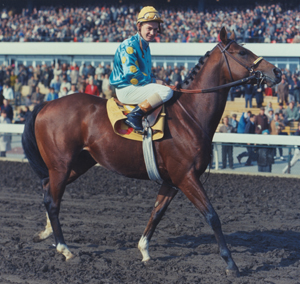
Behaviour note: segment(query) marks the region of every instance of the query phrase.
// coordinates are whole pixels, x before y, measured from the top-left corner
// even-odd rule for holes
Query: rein
[[[166,85],[170,88],[175,91],[185,93],[208,93],[216,91],[225,88],[231,87],[245,83],[250,80],[255,79],[257,80],[259,85],[263,80],[264,78],[265,77],[261,71],[254,71],[254,67],[262,60],[263,60],[263,56],[256,59],[250,67],[249,67],[245,65],[240,61],[228,52],[227,50],[232,43],[236,41],[232,40],[224,47],[223,47],[222,43],[218,43],[217,47],[219,48],[225,59],[226,64],[230,74],[231,79],[233,82],[218,86],[206,89],[197,89],[191,90],[178,88],[175,86]],[[246,68],[249,72],[251,76],[235,81],[233,81],[233,79],[229,63],[227,58],[226,55],[230,56],[233,59],[242,66]]]

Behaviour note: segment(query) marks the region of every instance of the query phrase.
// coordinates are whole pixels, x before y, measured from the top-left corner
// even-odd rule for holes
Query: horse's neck
[[[210,93],[190,94],[183,94],[180,101],[189,113],[201,127],[205,131],[208,136],[212,138],[218,125],[220,121],[225,108],[228,93],[229,89],[222,89],[217,92]],[[195,77],[195,78],[189,86],[188,89],[206,89],[218,86],[224,84],[225,82],[220,74],[219,66],[216,66],[212,69],[205,65],[200,71]]]

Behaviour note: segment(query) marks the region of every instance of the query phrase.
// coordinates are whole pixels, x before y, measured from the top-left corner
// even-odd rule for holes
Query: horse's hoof
[[[36,243],[43,241],[44,240],[40,238],[40,233],[36,233],[33,237],[33,242]]]
[[[150,258],[148,260],[144,261],[141,262],[146,266],[151,266],[154,262],[154,260]]]
[[[146,257],[142,259],[142,262],[145,263],[149,262],[150,259],[151,261],[151,258],[150,257]]]
[[[75,255],[71,253],[72,254],[68,255],[68,259],[66,255],[65,257],[65,261],[72,264],[80,263],[80,258]]]
[[[75,255],[70,252],[64,252],[63,255],[65,256],[65,260],[67,261],[71,261],[70,260],[75,258]]]
[[[237,270],[230,269],[226,269],[226,275],[229,277],[239,277],[240,275],[238,268]]]

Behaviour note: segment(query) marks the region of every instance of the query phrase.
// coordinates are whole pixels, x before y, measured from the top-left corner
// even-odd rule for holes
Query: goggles
[[[138,18],[137,22],[141,22],[152,21],[164,22],[161,19],[160,14],[156,11],[152,11],[154,12],[148,12],[143,15],[143,16]]]

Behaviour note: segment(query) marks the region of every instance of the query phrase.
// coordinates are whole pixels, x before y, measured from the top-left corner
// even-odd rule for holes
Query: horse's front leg
[[[221,257],[224,259],[227,265],[226,270],[226,275],[239,276],[239,271],[237,266],[232,258],[231,253],[227,246],[222,230],[220,221],[218,216],[210,202],[208,198],[201,182],[197,178],[190,174],[179,187],[182,191],[188,198],[204,216],[207,222],[213,230],[219,247]]]
[[[171,187],[165,183],[163,183],[160,189],[157,197],[156,200],[154,208],[152,211],[150,219],[144,232],[139,242],[138,247],[143,257],[142,261],[146,261],[150,260],[150,256],[148,251],[149,243],[154,232],[156,227],[160,221],[168,206],[178,191],[177,189]]]

